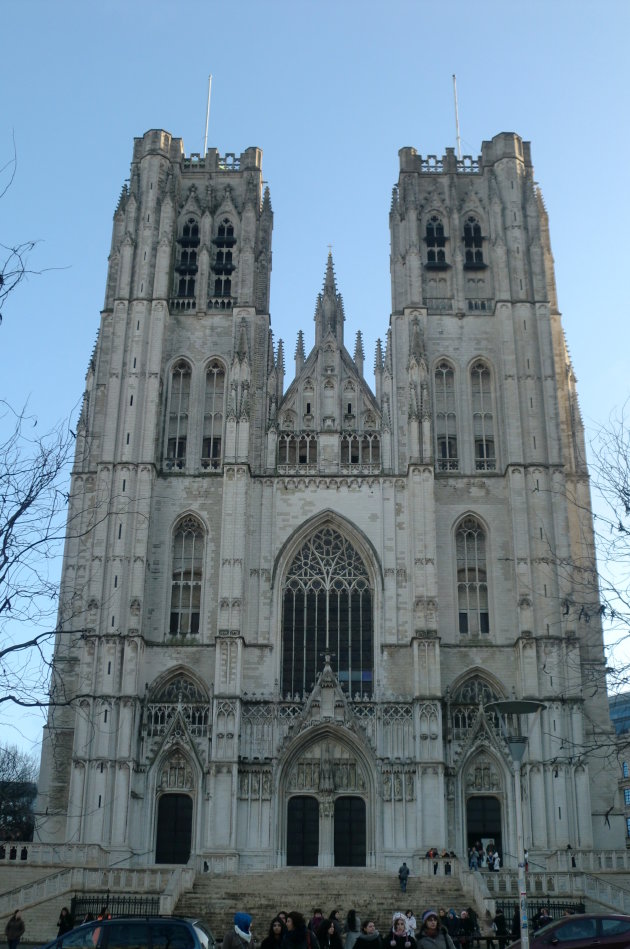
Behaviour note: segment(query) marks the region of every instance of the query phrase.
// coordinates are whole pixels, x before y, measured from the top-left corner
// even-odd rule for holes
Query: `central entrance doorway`
[[[489,841],[493,841],[496,850],[503,856],[501,825],[501,808],[500,801],[494,796],[477,795],[467,798],[467,844],[469,848],[477,841],[481,841],[484,845],[484,849]]]
[[[159,798],[158,809],[156,849],[156,863],[185,864],[189,861],[191,849],[193,803],[191,796],[186,794],[166,794]]]
[[[319,851],[319,804],[316,797],[304,795],[291,797],[288,802],[287,823],[287,866],[317,866]]]
[[[365,802],[362,798],[355,796],[344,796],[336,798],[334,806],[334,866],[358,867],[366,865],[366,809]]]

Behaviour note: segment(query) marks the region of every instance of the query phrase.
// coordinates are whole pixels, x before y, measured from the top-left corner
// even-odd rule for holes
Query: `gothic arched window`
[[[169,634],[184,636],[198,633],[200,628],[200,613],[204,540],[204,529],[197,519],[188,515],[178,524],[173,541],[171,599]]]
[[[195,284],[197,269],[197,250],[200,244],[199,231],[199,225],[194,217],[189,217],[183,224],[180,235],[177,242],[179,246],[179,258],[175,267],[176,275],[176,292],[179,297],[195,297]]]
[[[434,374],[435,394],[436,469],[441,471],[458,470],[459,465],[458,456],[456,422],[455,385],[454,371],[448,363],[442,362],[437,367]]]
[[[477,218],[470,214],[466,219],[464,225],[464,266],[473,269],[484,266],[483,251],[483,240],[481,226]]]
[[[491,375],[487,366],[482,362],[478,362],[471,368],[471,384],[474,446],[475,454],[475,469],[488,471],[496,469],[496,456],[492,402]]]
[[[331,664],[343,689],[351,695],[370,696],[373,690],[373,636],[372,591],[366,566],[358,553],[348,540],[330,526],[319,530],[303,544],[293,560],[284,581],[282,631],[283,640],[282,693],[291,695],[308,692],[313,688],[318,671],[323,668],[325,654],[331,654]]]
[[[227,298],[232,298],[232,282],[231,275],[236,268],[233,249],[236,244],[235,229],[230,219],[226,217],[219,223],[216,236],[213,241],[217,249],[212,268],[215,276],[214,283],[214,306],[225,306]]]
[[[428,220],[426,225],[425,240],[427,248],[427,264],[436,268],[446,266],[446,239],[443,222],[438,215],[432,214]]]
[[[207,369],[206,376],[202,451],[201,466],[205,469],[216,470],[220,469],[222,460],[222,443],[224,408],[225,382],[225,371],[223,365],[217,360],[212,360]]]
[[[171,371],[167,417],[167,433],[166,468],[174,468],[183,469],[186,464],[186,454],[191,377],[191,366],[184,360],[179,360]]]
[[[457,583],[458,597],[459,633],[473,635],[486,634],[490,632],[486,564],[486,538],[484,530],[475,517],[466,517],[457,528],[456,538]]]

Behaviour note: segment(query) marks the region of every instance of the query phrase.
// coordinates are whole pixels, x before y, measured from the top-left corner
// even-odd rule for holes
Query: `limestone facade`
[[[592,568],[594,559],[588,479],[575,383],[558,312],[546,211],[534,179],[528,143],[506,132],[483,144],[479,159],[425,158],[404,147],[390,212],[392,312],[374,356],[374,391],[365,379],[363,339],[358,333],[351,355],[345,344],[343,306],[330,255],[316,304],[315,343],[309,354],[299,332],[293,381],[285,388],[285,350],[272,339],[269,310],[273,213],[258,148],[236,155],[185,155],[182,140],[156,129],[135,140],[130,179],[115,211],[104,308],[88,375],[73,472],[53,692],[74,702],[52,708],[44,741],[39,840],[103,844],[113,857],[141,864],[194,862],[201,868],[238,870],[300,864],[390,866],[422,857],[431,845],[463,854],[473,838],[494,839],[509,864],[517,848],[510,754],[487,702],[512,696],[537,698],[547,707],[532,721],[522,781],[528,851],[623,847],[624,829],[614,769],[590,752],[613,739],[603,681],[604,657]]]

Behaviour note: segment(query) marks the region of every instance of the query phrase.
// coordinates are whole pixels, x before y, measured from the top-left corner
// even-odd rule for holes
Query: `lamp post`
[[[484,710],[498,713],[502,731],[509,748],[513,765],[514,789],[516,817],[520,928],[521,940],[521,949],[529,949],[529,927],[528,918],[522,806],[521,783],[521,765],[526,749],[528,739],[521,724],[522,716],[538,713],[546,707],[543,703],[535,700],[507,700],[488,703]]]

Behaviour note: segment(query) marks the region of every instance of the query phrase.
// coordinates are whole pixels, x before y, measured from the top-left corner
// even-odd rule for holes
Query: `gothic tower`
[[[376,342],[373,391],[364,376],[364,342],[359,332],[351,355],[344,342],[345,314],[330,254],[316,303],[314,345],[307,355],[302,330],[297,337],[294,378],[285,390],[285,348],[272,342],[269,313],[272,213],[258,148],[236,155],[185,156],[181,140],[153,130],[135,142],[130,181],[115,212],[105,305],[88,375],[73,475],[52,690],[63,703],[52,709],[44,742],[39,840],[101,844],[114,859],[138,864],[187,862],[217,870],[297,865],[397,867],[401,852],[416,861],[433,845],[463,854],[472,840],[490,837],[504,854],[515,854],[516,819],[509,752],[489,702],[513,697],[538,699],[546,708],[530,723],[529,752],[523,771],[526,843],[530,853],[623,846],[614,771],[591,761],[590,751],[612,735],[603,683],[604,661],[595,582],[583,585],[595,561],[584,443],[573,375],[557,308],[546,211],[534,182],[528,142],[506,132],[483,144],[480,159],[424,158],[404,147],[390,213],[392,309],[384,343]]]

